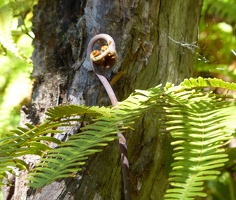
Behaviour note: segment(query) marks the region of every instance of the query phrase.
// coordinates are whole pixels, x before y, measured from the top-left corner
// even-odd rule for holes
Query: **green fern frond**
[[[89,107],[81,106],[70,105],[66,106],[60,106],[52,108],[47,111],[48,116],[47,121],[39,125],[35,126],[29,124],[25,124],[25,127],[18,127],[18,129],[11,131],[11,134],[6,134],[9,136],[0,140],[0,162],[1,164],[0,177],[5,177],[7,172],[11,172],[13,167],[17,167],[21,169],[29,167],[25,162],[18,159],[19,156],[30,154],[43,156],[49,154],[56,150],[50,151],[52,149],[47,145],[52,142],[60,145],[60,141],[48,135],[53,133],[56,134],[64,132],[58,129],[60,127],[71,127],[75,126],[78,122],[84,119],[83,115],[88,115],[92,119],[97,119],[103,116],[110,118],[110,112],[112,109],[102,107],[101,109],[97,107]],[[110,136],[106,136],[102,135],[103,138],[95,140],[95,143],[101,141],[97,146],[104,146],[105,142],[109,141],[111,140]],[[96,130],[100,130],[101,125],[108,127],[105,123],[101,124],[101,121],[99,121]],[[87,152],[94,153],[93,149],[91,149],[91,145],[87,145]],[[67,141],[69,146],[73,147],[73,137],[71,137],[70,141]],[[85,138],[93,138],[88,133]],[[67,147],[67,143],[63,143],[62,147]],[[87,144],[85,143],[77,143],[82,146]],[[84,132],[79,135],[83,138]],[[58,149],[59,154],[62,149]],[[58,158],[60,156],[56,153]],[[65,152],[68,150],[65,148]],[[80,152],[84,154],[84,151]],[[114,127],[117,129],[117,126]]]
[[[117,138],[118,131],[123,131],[132,125],[137,117],[141,116],[146,110],[150,109],[150,105],[157,106],[157,101],[152,101],[152,99],[158,99],[162,91],[160,87],[153,88],[147,91],[138,90],[127,99],[124,101],[119,103],[119,109],[102,108],[101,110],[97,107],[88,108],[88,107],[72,105],[73,106],[65,106],[69,108],[67,115],[63,115],[61,109],[65,109],[65,107],[57,107],[49,110],[50,120],[58,119],[58,115],[62,118],[72,115],[85,114],[89,115],[89,113],[98,117],[99,117],[99,120],[82,128],[83,133],[76,134],[70,137],[69,140],[62,143],[55,149],[48,151],[47,154],[30,174],[29,180],[30,180],[29,186],[39,188],[52,182],[59,178],[63,178],[73,176],[77,172],[81,170],[81,167],[85,162],[89,155],[102,151],[101,147],[106,146],[111,141]],[[56,113],[61,112],[61,115]],[[122,120],[122,125],[119,125]]]
[[[52,133],[60,133],[61,131],[55,129],[62,124],[57,122],[53,122],[49,123],[47,122],[37,126],[33,126],[29,124],[26,124],[26,128],[19,127],[17,130],[13,130],[11,134],[8,134],[8,136],[0,140],[0,177],[7,177],[6,171],[11,173],[12,168],[16,167],[20,169],[28,169],[28,164],[18,158],[21,156],[32,154],[42,156],[46,152],[51,149],[46,143],[53,142],[59,145],[60,141],[45,134]]]
[[[28,184],[32,187],[39,188],[52,182],[55,180],[60,178],[73,176],[75,173],[81,170],[81,165],[84,165],[85,161],[89,155],[102,151],[102,149],[98,147],[106,146],[108,142],[114,140],[117,136],[117,127],[116,122],[106,121],[102,120],[94,123],[95,124],[86,126],[86,131],[79,134],[76,134],[70,137],[68,141],[64,142],[56,149],[50,150],[47,154],[30,174],[28,180],[32,181]]]
[[[67,105],[65,110],[65,106],[63,105],[58,106],[53,108],[50,108],[46,113],[46,114],[49,118],[47,119],[52,120],[59,119],[68,117],[79,116],[87,115],[93,118],[95,117],[97,118],[103,116],[111,117],[110,116],[110,110],[109,108],[93,106],[94,107],[87,107],[83,105],[79,106],[75,105]]]
[[[201,90],[202,88],[213,87],[220,87],[230,89],[236,89],[235,84],[230,84],[218,79],[207,79],[200,78],[186,80],[180,86],[170,88],[168,99],[169,106],[166,107],[168,129],[175,140],[172,144],[175,152],[173,155],[175,161],[172,165],[173,168],[169,180],[173,188],[168,189],[164,199],[194,199],[195,196],[205,197],[207,195],[201,191],[203,191],[203,182],[206,180],[210,180],[215,179],[220,172],[218,167],[222,167],[228,160],[227,155],[225,152],[225,145],[232,137],[232,135],[235,131],[235,125],[228,126],[236,116],[235,115],[236,108],[234,103],[228,102],[216,95]]]
[[[15,42],[12,37],[11,29],[13,18],[13,11],[10,5],[10,3],[8,3],[0,8],[0,42],[2,45],[16,56],[23,59],[24,60],[29,63],[33,63],[32,62],[27,56],[25,56],[17,46]]]
[[[3,139],[0,143],[2,150],[0,157],[0,163],[2,164],[1,158],[5,158],[11,167],[17,165],[14,163],[10,163],[11,159],[16,159],[18,156],[30,153],[43,156],[41,161],[31,173],[28,179],[30,181],[29,185],[36,188],[42,187],[60,178],[72,176],[81,169],[81,167],[86,161],[89,155],[102,151],[102,147],[106,145],[111,141],[117,138],[117,131],[123,131],[134,124],[136,118],[151,110],[157,113],[162,117],[166,122],[167,129],[171,134],[174,139],[172,143],[175,152],[173,156],[176,161],[172,164],[173,170],[170,175],[170,182],[173,187],[168,190],[165,199],[193,199],[195,195],[202,196],[206,196],[203,192],[203,181],[214,179],[219,173],[219,167],[222,167],[228,159],[224,149],[225,144],[229,141],[235,131],[234,121],[236,110],[234,100],[231,96],[231,101],[225,101],[225,95],[216,95],[211,92],[216,87],[222,87],[228,89],[236,89],[235,84],[227,83],[217,79],[207,79],[199,78],[186,80],[179,86],[168,86],[163,90],[158,86],[145,91],[138,90],[124,101],[118,104],[119,109],[113,108],[104,108],[79,106],[75,105],[64,106],[60,106],[47,110],[48,117],[46,122],[37,126],[33,126],[27,123],[26,128],[19,128],[12,132],[16,135]],[[71,136],[68,141],[61,142],[46,136],[50,133],[61,133],[57,128],[68,126],[74,126],[86,117],[94,122],[80,129],[82,132]],[[48,142],[58,142],[57,149],[52,149],[39,142],[42,140]],[[0,177],[4,177],[4,172],[12,169],[3,164],[3,171],[0,170]],[[21,163],[16,163],[23,168],[28,166]],[[160,125],[164,125],[161,121]]]

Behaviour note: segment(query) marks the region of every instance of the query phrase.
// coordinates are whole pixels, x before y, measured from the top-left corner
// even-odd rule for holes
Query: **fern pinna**
[[[169,131],[173,139],[172,144],[174,151],[174,162],[170,163],[173,169],[170,174],[170,188],[166,191],[165,199],[194,199],[195,196],[207,196],[203,191],[203,184],[205,180],[215,179],[220,172],[220,168],[225,164],[228,159],[225,151],[226,145],[234,135],[235,131],[235,127],[234,122],[236,110],[234,99],[231,95],[219,95],[211,92],[217,87],[235,90],[236,85],[232,83],[227,83],[218,79],[207,79],[200,78],[196,79],[186,79],[183,83],[178,86],[173,86],[169,83],[163,90],[160,85],[145,91],[138,90],[127,99],[119,103],[119,110],[112,108],[87,107],[74,105],[60,106],[49,109],[47,113],[48,117],[43,124],[36,126],[29,125],[25,128],[20,128],[5,138],[0,141],[1,150],[0,155],[1,168],[0,173],[1,178],[6,177],[7,172],[12,172],[12,167],[16,167],[29,169],[28,165],[17,157],[28,154],[35,154],[41,156],[41,160],[30,173],[28,178],[29,182],[28,185],[35,188],[39,188],[52,182],[59,178],[74,176],[85,162],[89,155],[102,151],[101,147],[107,145],[111,140],[118,139],[117,134],[117,129],[123,132],[127,128],[131,127],[137,117],[148,111],[154,111],[161,114],[162,119],[157,119],[162,126],[164,121],[166,123],[164,132]],[[69,126],[74,127],[77,122],[84,120],[90,121],[90,124],[82,128],[81,132],[70,137],[68,141],[62,142],[48,136],[49,133],[60,133],[59,127]],[[47,145],[50,141],[58,144],[57,148],[53,149]],[[123,126],[118,125],[122,120]]]

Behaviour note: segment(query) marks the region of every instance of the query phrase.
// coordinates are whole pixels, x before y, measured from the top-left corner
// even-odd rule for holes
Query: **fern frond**
[[[134,123],[136,118],[149,111],[158,113],[164,118],[156,120],[166,120],[167,129],[171,134],[174,139],[172,143],[175,152],[173,156],[176,161],[172,164],[173,170],[170,175],[171,186],[175,187],[168,190],[165,199],[193,199],[195,195],[202,196],[206,195],[202,192],[203,186],[203,181],[214,179],[219,173],[219,169],[228,160],[227,155],[224,151],[224,147],[235,132],[235,127],[234,122],[236,110],[234,99],[230,97],[232,101],[225,101],[227,96],[215,95],[210,91],[216,87],[222,87],[228,89],[236,89],[235,84],[231,84],[217,79],[207,79],[199,78],[186,80],[179,86],[168,86],[163,90],[158,86],[145,91],[138,90],[124,101],[118,104],[119,109],[109,108],[89,107],[73,105],[65,106],[60,106],[47,110],[48,117],[46,122],[35,127],[27,123],[26,128],[19,128],[12,132],[16,135],[3,139],[0,143],[2,150],[0,157],[0,163],[4,157],[11,167],[17,164],[10,163],[10,159],[15,159],[20,155],[31,153],[43,156],[41,161],[31,173],[28,179],[30,181],[29,185],[36,188],[42,187],[60,178],[72,176],[81,169],[81,167],[86,161],[89,155],[102,151],[101,147],[105,146],[111,141],[117,138],[117,131],[123,131],[128,128]],[[47,133],[61,133],[57,128],[74,126],[79,122],[83,120],[86,115],[88,120],[90,118],[93,123],[81,128],[82,132],[71,136],[66,142],[61,142],[47,137]],[[37,144],[41,141],[58,142],[57,148],[53,149]],[[7,165],[3,165],[3,169],[0,173],[0,177],[3,177],[5,171],[10,170]],[[27,166],[19,162],[22,168]],[[159,124],[163,126],[162,121]]]
[[[27,56],[25,56],[17,46],[15,42],[12,37],[11,29],[13,18],[13,11],[10,5],[10,3],[6,4],[0,8],[0,42],[5,48],[11,52],[16,56],[23,59],[24,60],[29,63],[33,63],[32,62]]]
[[[63,178],[73,176],[77,172],[81,170],[81,166],[83,166],[89,155],[102,151],[101,147],[106,146],[111,141],[118,138],[117,133],[123,131],[132,125],[137,117],[141,116],[142,114],[153,106],[157,106],[158,103],[151,99],[158,99],[162,91],[159,86],[158,88],[153,88],[147,91],[138,90],[127,99],[124,101],[119,103],[119,109],[102,108],[101,110],[97,107],[87,108],[83,106],[78,106],[74,105],[70,107],[68,115],[63,115],[64,112],[58,111],[64,107],[55,107],[56,112],[52,114],[52,109],[48,112],[52,120],[58,119],[57,111],[61,112],[60,117],[63,117],[73,115],[77,115],[76,110],[80,110],[84,114],[89,114],[90,113],[95,116],[99,117],[99,120],[82,128],[83,133],[76,134],[70,137],[69,140],[60,144],[57,149],[53,149],[47,152],[47,154],[30,174],[28,180],[30,180],[29,186],[36,188],[39,188],[52,182],[59,178]],[[122,120],[122,125],[119,124]]]
[[[208,87],[220,87],[230,89],[236,89],[235,84],[230,84],[218,79],[207,79],[200,78],[186,80],[179,86],[171,88],[167,93],[169,94],[168,99],[169,106],[166,107],[168,122],[168,129],[175,140],[172,144],[175,152],[173,155],[175,161],[172,165],[173,168],[169,180],[173,188],[168,189],[164,199],[194,199],[195,196],[205,197],[207,195],[201,191],[203,191],[203,182],[206,180],[210,180],[215,179],[220,172],[218,167],[222,167],[228,159],[224,149],[225,145],[232,137],[232,135],[235,131],[235,126],[226,126],[232,122],[232,118],[235,118],[235,114],[236,108],[233,103],[224,100],[218,96],[201,90],[200,89]]]
[[[18,158],[18,157],[30,154],[39,155],[41,156],[51,148],[46,143],[53,142],[59,145],[60,141],[45,134],[50,133],[60,133],[60,130],[55,130],[61,123],[55,122],[49,123],[47,122],[37,126],[33,126],[28,124],[27,123],[26,128],[19,127],[17,130],[13,130],[11,134],[7,134],[10,136],[4,138],[0,140],[0,177],[5,177],[7,176],[6,172],[12,173],[12,168],[16,167],[20,169],[28,169],[28,164]]]
[[[19,127],[6,137],[0,140],[0,163],[1,167],[0,172],[0,177],[5,177],[7,172],[12,172],[12,167],[17,167],[21,169],[27,168],[28,170],[28,165],[23,161],[17,158],[20,156],[31,154],[42,156],[47,155],[51,148],[47,145],[52,142],[59,145],[62,142],[48,135],[53,133],[55,134],[59,134],[63,132],[57,128],[62,127],[71,127],[75,126],[78,122],[84,119],[83,115],[88,115],[92,119],[100,118],[102,116],[110,117],[109,113],[111,109],[94,107],[76,106],[70,105],[68,106],[59,106],[48,110],[48,117],[47,121],[39,125],[35,126],[29,124],[25,124],[25,127]],[[98,139],[97,142],[101,140],[101,143],[96,146],[103,146],[106,141],[111,140],[110,136],[106,136],[102,135],[103,139]],[[88,149],[87,152],[93,153],[96,152],[92,150],[90,145],[87,144]],[[73,136],[68,144],[69,145],[74,146],[72,140],[73,142]],[[100,122],[97,122],[99,126],[97,128],[97,132],[101,125]],[[88,133],[85,138],[92,138]],[[83,137],[83,133],[80,133],[81,137]],[[67,144],[63,144],[62,147],[66,146]],[[85,145],[86,147],[86,143],[84,143],[81,146]],[[61,150],[58,150],[60,154]],[[67,150],[65,148],[65,153]]]
[[[17,167],[21,169],[29,167],[24,161],[20,161],[17,157],[29,154],[40,155],[46,154],[51,149],[47,144],[52,142],[56,144],[60,144],[62,142],[48,135],[53,133],[56,134],[64,132],[57,129],[58,127],[73,126],[77,123],[82,120],[80,117],[76,118],[73,116],[82,116],[89,113],[89,117],[93,118],[97,117],[98,118],[102,116],[109,116],[109,111],[110,109],[94,107],[87,108],[84,106],[76,106],[70,105],[68,106],[59,106],[48,110],[49,117],[47,121],[39,125],[35,126],[29,124],[25,124],[26,127],[18,127],[18,129],[11,131],[11,134],[6,134],[9,136],[0,140],[0,161],[1,165],[0,176],[1,177],[7,176],[5,172],[9,172],[13,167]]]
[[[79,134],[76,134],[70,137],[68,141],[64,142],[55,149],[48,151],[47,156],[43,158],[30,175],[29,180],[34,182],[30,182],[29,185],[33,187],[39,188],[50,183],[55,180],[60,178],[65,177],[73,176],[74,173],[81,170],[81,167],[85,162],[89,155],[102,151],[101,146],[106,146],[108,142],[114,140],[117,136],[117,129],[116,120],[112,123],[109,121],[99,121],[91,125],[86,126],[86,131]]]

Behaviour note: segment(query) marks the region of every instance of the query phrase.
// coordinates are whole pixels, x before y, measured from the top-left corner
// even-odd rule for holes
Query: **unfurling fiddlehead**
[[[107,69],[113,66],[117,58],[116,50],[115,47],[115,43],[112,37],[106,34],[98,34],[91,39],[88,45],[87,51],[87,55],[89,58],[91,62],[94,71],[102,83],[109,97],[112,104],[112,106],[117,106],[118,102],[115,94],[111,86],[108,81],[105,77],[100,71],[100,67]],[[122,133],[118,132],[120,150],[122,165],[122,174],[123,180],[124,194],[125,200],[127,200],[131,199],[130,185],[129,180],[129,163],[127,157],[127,149],[126,140]],[[93,45],[99,40],[104,40],[108,43],[106,44],[108,45],[102,46],[100,50],[93,50]]]

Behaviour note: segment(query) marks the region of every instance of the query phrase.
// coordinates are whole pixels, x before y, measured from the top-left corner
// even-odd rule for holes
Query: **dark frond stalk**
[[[107,80],[102,74],[100,70],[100,68],[106,69],[112,67],[114,64],[116,60],[117,56],[115,47],[115,43],[112,37],[106,34],[98,34],[91,39],[88,45],[87,51],[87,55],[89,58],[94,71],[102,83],[109,97],[112,104],[112,106],[117,106],[118,102],[115,94],[111,86]],[[129,173],[129,162],[127,156],[127,149],[126,140],[123,134],[119,132],[118,133],[120,150],[122,166],[122,176],[123,184],[124,196],[125,200],[131,200],[130,182]],[[93,47],[96,42],[101,39],[107,41],[107,45],[101,47],[101,50],[93,50]]]

